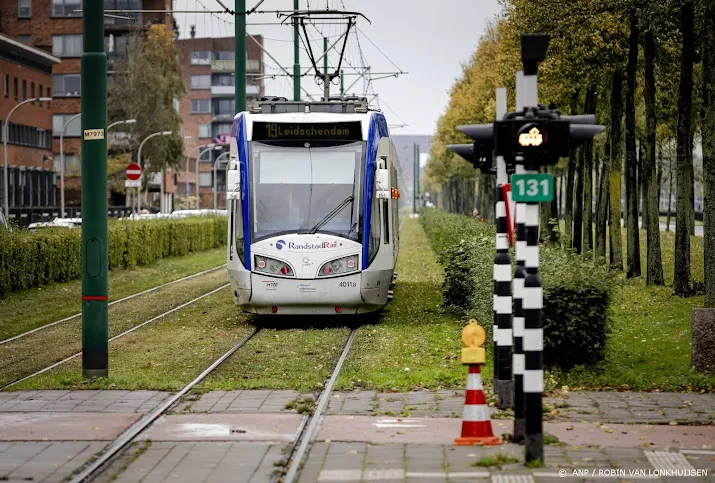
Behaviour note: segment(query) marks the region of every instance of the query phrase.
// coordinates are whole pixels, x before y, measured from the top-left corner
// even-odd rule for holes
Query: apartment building
[[[193,38],[178,40],[177,44],[181,51],[183,78],[187,94],[179,105],[183,121],[183,135],[190,138],[185,139],[185,155],[189,157],[189,175],[183,170],[176,175],[176,194],[183,197],[186,192],[193,197],[196,192],[196,157],[201,150],[198,146],[213,143],[224,146],[222,150],[208,150],[199,162],[199,187],[201,196],[200,207],[213,209],[213,162],[228,149],[228,138],[236,112],[235,103],[235,76],[234,37],[218,38]],[[262,44],[263,36],[258,35],[246,38],[247,62],[246,94],[248,103],[256,98],[264,95],[263,75],[264,69]],[[219,194],[219,206],[223,208],[225,185],[225,180],[221,162],[217,171],[217,190]]]
[[[16,39],[0,34],[0,81],[3,90],[0,99],[0,118],[5,122],[12,111],[8,124],[7,154],[8,176],[8,197],[9,207],[47,207],[55,204],[55,175],[52,162],[52,117],[51,102],[29,101],[51,95],[52,69],[61,60],[44,51],[30,46]],[[0,140],[2,142],[5,130],[0,131]],[[0,171],[0,181],[3,181],[3,171]]]
[[[60,138],[63,134],[63,148],[65,159],[65,196],[67,205],[80,204],[79,156],[81,145],[79,117],[68,123],[71,118],[80,112],[80,58],[83,52],[82,0],[1,0],[0,5],[0,34],[25,44],[36,50],[45,52],[60,60],[51,67],[51,81],[43,82],[44,94],[52,96],[50,126],[52,130],[51,147],[54,157],[54,171],[59,174],[60,150]],[[108,58],[109,83],[113,75],[115,66],[121,63],[126,52],[127,40],[132,33],[154,23],[164,24],[170,29],[174,28],[171,16],[165,13],[135,13],[134,10],[171,10],[172,0],[104,0],[105,11],[122,10],[121,14],[105,14],[105,48]],[[38,96],[43,94],[39,92],[39,82],[35,82]],[[14,160],[17,165],[24,160]],[[14,159],[11,153],[8,158]]]

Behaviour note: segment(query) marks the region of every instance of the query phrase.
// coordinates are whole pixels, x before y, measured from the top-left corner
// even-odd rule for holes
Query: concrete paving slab
[[[715,426],[673,426],[651,425],[625,425],[621,424],[607,425],[587,423],[548,423],[544,424],[544,431],[557,437],[562,442],[570,446],[637,447],[682,447],[697,448],[715,442]],[[415,444],[428,442],[438,444],[451,444],[461,431],[461,420],[452,418],[389,418],[357,415],[359,416],[326,416],[317,438],[318,441],[333,441],[364,442],[376,444],[393,443]],[[494,434],[500,436],[512,430],[510,421],[491,421]]]
[[[303,416],[296,414],[238,414],[224,413],[222,414],[184,414],[163,416],[142,435],[140,439],[155,441],[237,441],[270,442],[289,442],[294,439]]]
[[[57,413],[45,412],[33,413],[0,413],[0,441],[109,441],[117,438],[119,434],[140,418],[140,414],[92,413],[62,412]]]

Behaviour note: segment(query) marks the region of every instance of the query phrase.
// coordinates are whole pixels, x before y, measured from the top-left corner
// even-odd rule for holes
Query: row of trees
[[[478,176],[471,167],[446,149],[447,144],[469,142],[454,127],[460,124],[492,122],[495,112],[495,88],[506,86],[511,94],[508,110],[514,110],[515,72],[521,69],[518,33],[542,32],[552,35],[549,51],[539,73],[539,97],[541,104],[554,104],[567,114],[594,113],[601,124],[607,125],[607,132],[574,152],[553,169],[566,175],[565,229],[560,242],[578,251],[594,255],[596,261],[608,260],[613,270],[624,270],[620,219],[625,219],[626,241],[625,269],[627,277],[641,277],[639,210],[643,220],[647,242],[646,283],[663,286],[659,221],[659,200],[663,162],[659,162],[668,147],[675,144],[677,153],[672,174],[676,183],[676,235],[674,291],[682,296],[692,293],[689,235],[694,231],[694,194],[693,145],[702,142],[705,191],[706,303],[715,307],[715,219],[715,202],[710,194],[715,187],[715,0],[709,0],[524,0],[501,0],[503,13],[491,23],[480,40],[476,52],[453,87],[447,111],[440,117],[426,173],[428,189],[437,190],[454,178]],[[621,182],[625,182],[626,208],[621,212]],[[545,221],[556,212],[554,207],[544,207]],[[554,242],[558,234],[552,224],[547,238]],[[488,197],[489,189],[478,191]]]
[[[183,147],[183,139],[180,128],[182,120],[174,105],[185,95],[180,62],[180,51],[175,44],[173,35],[164,25],[156,24],[132,36],[127,44],[126,54],[122,63],[116,66],[117,73],[108,89],[108,117],[110,121],[136,118],[136,123],[130,127],[132,135],[115,144],[110,150],[108,173],[112,190],[124,192],[124,171],[128,162],[136,160],[139,143],[150,134],[160,131],[173,131],[172,136],[159,136],[146,143],[142,149],[142,159],[146,173],[155,173],[166,167],[181,167]]]

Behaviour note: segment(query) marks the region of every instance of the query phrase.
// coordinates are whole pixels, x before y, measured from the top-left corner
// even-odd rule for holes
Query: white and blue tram
[[[259,314],[357,314],[378,311],[387,303],[399,247],[397,158],[384,115],[369,109],[364,98],[334,98],[321,102],[293,102],[280,98],[262,98],[247,111],[235,115],[230,146],[231,161],[227,173],[227,199],[229,219],[228,272],[235,301],[242,310]]]

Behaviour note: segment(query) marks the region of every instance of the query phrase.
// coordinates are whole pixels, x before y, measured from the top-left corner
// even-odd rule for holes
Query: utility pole
[[[328,40],[325,36],[323,39],[324,57],[324,72],[323,70],[324,76],[324,101],[328,101],[329,97],[330,89],[330,81],[331,77],[328,71]]]
[[[413,212],[416,213],[418,212],[419,186],[419,162],[420,148],[418,144],[414,143],[413,146],[414,168],[413,169],[414,173],[413,186]]]
[[[344,96],[344,72],[342,69],[340,72],[340,92],[341,96]]]
[[[246,0],[235,0],[235,56],[235,112],[241,112],[246,110],[246,55]]]
[[[297,17],[293,19],[294,27],[294,57],[293,80],[294,91],[293,100],[296,101],[300,101],[301,82],[300,65],[300,37]],[[299,0],[294,0],[294,14],[299,10]]]
[[[85,377],[108,377],[108,300],[107,155],[106,129],[107,113],[107,59],[104,50],[104,4],[95,0],[83,0],[83,30],[84,52],[81,57],[81,110],[82,148],[81,178],[82,226],[82,372]]]

